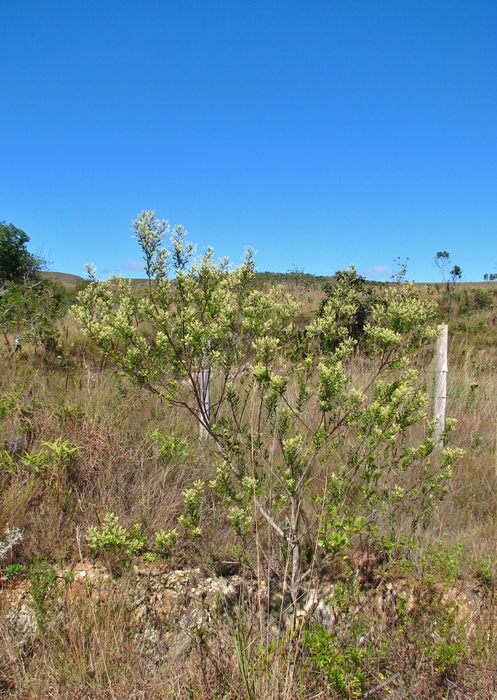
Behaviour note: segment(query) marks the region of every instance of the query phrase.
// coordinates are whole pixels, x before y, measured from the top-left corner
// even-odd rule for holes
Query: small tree
[[[446,305],[449,317],[452,311],[452,306],[454,291],[457,283],[461,282],[462,276],[462,270],[459,265],[455,265],[449,270],[451,264],[449,252],[445,251],[438,251],[434,259],[434,264],[440,271],[442,278],[442,282],[445,288]]]
[[[29,238],[25,232],[17,228],[12,224],[7,224],[3,221],[0,225],[0,284],[7,282],[14,282],[18,283],[30,278],[34,277],[41,267],[42,261],[27,250],[27,245]]]
[[[321,302],[318,312],[318,317],[323,318],[331,304],[335,308],[338,314],[336,320],[340,325],[340,314],[344,314],[347,319],[347,332],[356,344],[356,348],[365,340],[367,327],[372,319],[373,311],[377,305],[382,304],[382,299],[379,293],[380,287],[370,282],[364,277],[358,274],[356,268],[352,265],[345,270],[335,272],[333,283],[326,283],[323,288],[325,295]],[[330,345],[341,341],[334,333],[327,333],[323,338],[324,349],[330,349]]]
[[[257,521],[259,535],[265,524],[283,545],[288,557],[283,567],[293,601],[297,601],[303,574],[303,542],[308,541],[324,557],[334,557],[359,537],[364,547],[367,542],[399,542],[403,526],[411,532],[424,523],[437,496],[442,495],[457,451],[446,450],[440,462],[434,453],[433,424],[429,422],[425,438],[417,443],[412,440],[411,427],[425,420],[427,397],[417,385],[417,374],[409,365],[411,354],[435,336],[435,303],[419,299],[412,284],[388,285],[381,304],[373,305],[361,331],[367,355],[362,373],[356,371],[354,320],[360,312],[355,277],[350,271],[339,276],[315,320],[301,333],[291,321],[299,305],[280,287],[256,291],[253,253],[249,249],[241,266],[233,269],[225,258],[215,263],[212,248],[197,259],[182,227],[173,228],[170,249],[162,248],[163,235],[170,232],[168,222],[158,222],[150,211],[134,222],[136,236],[144,253],[149,279],[148,295],[140,299],[132,293],[129,281],[93,282],[80,294],[75,313],[86,332],[126,377],[170,403],[189,411],[206,430],[215,449],[215,476],[208,482],[237,534],[246,539]],[[202,377],[208,347],[212,379],[210,415],[206,415],[202,394]]]
[[[55,326],[55,321],[64,310],[64,290],[62,286],[47,279],[41,279],[39,273],[46,262],[26,249],[29,238],[25,232],[5,222],[0,225],[0,326],[9,349],[11,345],[8,334],[14,330],[17,334],[15,349],[19,347],[20,341],[24,338],[33,342],[42,344],[45,348],[54,350],[58,342],[58,332]]]

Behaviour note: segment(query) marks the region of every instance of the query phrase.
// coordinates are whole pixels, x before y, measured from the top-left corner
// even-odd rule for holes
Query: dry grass
[[[443,549],[423,550],[409,562],[372,562],[370,572],[345,565],[313,570],[313,582],[334,591],[337,622],[326,638],[313,626],[288,634],[277,634],[265,607],[248,598],[233,614],[219,615],[214,627],[192,638],[189,652],[176,663],[164,663],[168,645],[157,640],[151,651],[132,623],[137,580],[130,560],[102,597],[87,588],[74,597],[70,583],[59,576],[50,582],[49,567],[62,571],[90,555],[83,536],[89,525],[101,523],[109,510],[126,526],[140,522],[146,535],[175,526],[183,507],[182,492],[197,478],[212,479],[216,460],[206,444],[200,441],[194,420],[128,384],[114,374],[82,338],[70,317],[65,320],[60,357],[47,357],[27,347],[0,366],[0,441],[5,449],[0,477],[0,539],[8,524],[24,531],[24,540],[13,552],[12,562],[25,566],[24,576],[5,582],[0,597],[0,693],[1,697],[70,699],[183,698],[354,698],[352,685],[340,687],[337,672],[357,678],[365,671],[364,687],[376,691],[367,697],[490,698],[497,692],[495,579],[497,506],[497,338],[493,307],[480,311],[451,319],[451,332],[448,412],[458,421],[453,443],[465,449],[465,455],[454,471],[449,494],[423,538],[426,546],[442,541]],[[213,499],[204,501],[201,541],[183,540],[169,567],[198,567],[211,574],[217,560],[239,558],[267,588],[277,580],[277,567],[286,557],[262,530],[256,540],[242,542],[233,534]],[[8,594],[30,584],[44,607],[43,621],[20,642],[19,624],[9,618]],[[57,467],[37,472],[22,463],[22,455],[39,453],[59,439],[79,449]],[[321,295],[319,287],[309,288],[296,281],[292,290],[303,299],[302,321],[317,308]],[[421,378],[430,390],[433,384],[433,357],[429,348],[418,359]],[[165,454],[151,434],[157,429],[183,447]],[[368,373],[367,360],[357,361],[358,382]]]

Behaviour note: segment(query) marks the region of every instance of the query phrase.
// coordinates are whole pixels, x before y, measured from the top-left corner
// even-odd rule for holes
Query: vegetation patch
[[[495,310],[491,284],[464,288],[444,251],[439,260],[445,277],[437,289],[405,282],[405,270],[383,285],[369,283],[352,268],[320,281],[295,270],[279,278],[257,275],[252,250],[238,268],[208,252],[198,258],[184,231],[146,212],[133,224],[149,277],[140,288],[121,278],[101,283],[92,269],[74,304],[60,288],[41,285],[39,262],[27,252],[25,236],[4,224],[2,244],[17,247],[22,274],[14,279],[4,274],[0,307],[3,335],[0,369],[0,647],[0,686],[7,697],[344,698],[365,697],[488,698],[495,694],[495,575],[496,473]],[[449,322],[449,419],[440,440],[432,417],[435,344],[440,321]]]

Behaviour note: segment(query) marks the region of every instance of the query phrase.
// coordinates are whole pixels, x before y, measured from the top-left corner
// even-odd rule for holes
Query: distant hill
[[[265,271],[257,273],[257,280],[261,283],[265,284],[270,283],[290,283],[299,284],[303,286],[313,286],[320,285],[333,280],[333,277],[321,276],[316,276],[306,273],[293,272],[283,273],[274,273]],[[83,277],[76,275],[61,272],[51,271],[43,271],[40,276],[59,282],[69,291],[73,290],[86,282]],[[147,278],[131,278],[130,280],[133,287],[137,288],[144,287],[148,284]]]
[[[59,282],[68,291],[73,291],[85,284],[85,279],[80,276],[61,272],[49,271],[44,271],[40,273],[41,277]],[[142,279],[130,279],[132,286],[137,288],[144,287],[148,283],[147,279],[140,278]]]
[[[307,273],[296,271],[290,271],[286,273],[275,273],[267,271],[257,272],[256,278],[259,284],[293,284],[299,286],[310,288],[322,287],[326,283],[332,282],[335,278],[331,276],[317,276]],[[49,271],[43,271],[40,276],[56,281],[60,282],[67,291],[73,291],[77,288],[82,286],[85,282],[84,278],[80,276],[61,272]],[[494,291],[497,287],[497,281],[488,282],[481,281],[477,282],[457,282],[456,289],[460,291],[478,288]],[[444,284],[440,281],[436,282],[415,282],[416,286],[420,288],[443,288]],[[138,288],[145,287],[148,282],[146,278],[131,278],[130,280],[133,287]],[[374,284],[380,284],[382,283],[368,280]]]
[[[66,290],[70,291],[76,289],[76,287],[83,285],[85,280],[81,276],[60,272],[44,271],[40,273],[40,277],[50,279],[50,280],[59,282]]]

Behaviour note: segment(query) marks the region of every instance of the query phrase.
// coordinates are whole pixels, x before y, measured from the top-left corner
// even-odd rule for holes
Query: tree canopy
[[[48,279],[42,279],[39,273],[45,263],[42,258],[31,253],[27,248],[29,237],[25,232],[11,224],[0,222],[0,328],[10,352],[13,346],[8,334],[16,333],[15,348],[19,347],[20,339],[42,345],[47,349],[55,351],[58,345],[59,331],[54,323],[63,313],[65,308],[65,295],[63,287],[58,283]]]
[[[8,282],[20,282],[34,276],[40,269],[42,262],[39,258],[28,251],[27,246],[29,239],[28,235],[23,231],[12,224],[6,224],[6,222],[0,222],[0,283]]]

